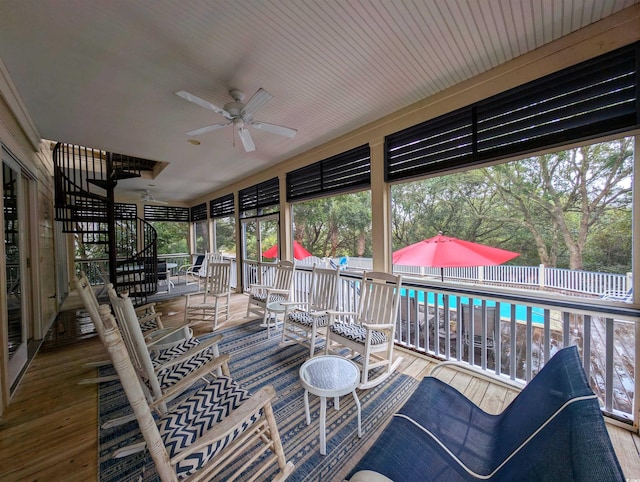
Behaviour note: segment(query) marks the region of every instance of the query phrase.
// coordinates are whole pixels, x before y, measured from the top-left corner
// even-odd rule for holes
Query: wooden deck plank
[[[485,380],[473,377],[471,377],[469,383],[463,393],[470,400],[476,405],[481,406],[488,387],[489,386],[489,382]]]
[[[625,475],[626,479],[640,479],[640,453],[638,450],[638,435],[634,434],[623,428],[612,424],[607,424],[607,429],[615,451],[619,459]]]
[[[508,404],[504,404],[504,402],[508,389],[505,387],[493,384],[488,384],[484,396],[479,405],[486,413],[497,414],[501,413]]]

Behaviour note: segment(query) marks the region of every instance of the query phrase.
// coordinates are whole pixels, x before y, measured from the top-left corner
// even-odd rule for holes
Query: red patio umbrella
[[[518,253],[438,234],[438,235],[399,249],[393,253],[393,264],[434,267],[459,267],[499,265],[520,255]]]
[[[312,256],[312,254],[296,241],[294,240],[293,244],[294,252],[294,259],[301,260],[309,256]],[[262,252],[263,257],[268,258],[274,258],[278,256],[278,245],[276,244]]]

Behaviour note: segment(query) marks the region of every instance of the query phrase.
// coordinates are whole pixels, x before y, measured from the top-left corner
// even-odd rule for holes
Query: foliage
[[[372,253],[371,234],[371,210],[370,191],[361,192],[305,201],[294,204],[293,209],[294,231],[294,238],[315,256],[322,257],[333,257],[348,256],[371,257]]]
[[[189,224],[185,222],[153,222],[152,224],[157,233],[157,243],[158,254],[160,255],[176,253],[188,253],[189,251],[188,241],[189,233]]]
[[[543,262],[546,266],[621,272],[629,271],[631,266],[631,178],[633,171],[633,138],[625,138],[532,157],[518,161],[392,186],[392,241],[394,250],[442,232],[448,235],[522,253],[511,264],[535,265]]]
[[[236,235],[235,218],[231,216],[230,217],[216,218],[214,221],[215,236],[216,244],[216,250],[221,253],[235,256],[236,252]]]

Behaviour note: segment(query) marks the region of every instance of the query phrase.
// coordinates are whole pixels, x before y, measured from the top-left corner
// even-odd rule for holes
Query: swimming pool
[[[469,298],[455,295],[449,295],[449,309],[457,309],[458,305],[458,297],[461,304],[469,304]],[[542,308],[533,307],[531,318],[533,324],[544,324],[544,316]],[[527,307],[522,305],[515,305],[515,313],[517,321],[526,322],[527,318]],[[500,302],[500,317],[503,319],[511,319],[511,308],[512,304]],[[427,294],[427,305],[435,306],[435,293],[430,290]],[[417,291],[417,298],[420,303],[424,303],[425,291]],[[443,307],[443,294],[438,294],[438,305]],[[481,306],[483,300],[479,299],[473,299],[474,306]],[[486,307],[492,307],[496,306],[496,302],[487,300]],[[408,297],[415,297],[416,290],[408,290]],[[401,296],[406,296],[407,290],[401,289]]]

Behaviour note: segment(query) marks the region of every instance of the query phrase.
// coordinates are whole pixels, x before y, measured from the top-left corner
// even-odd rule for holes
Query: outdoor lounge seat
[[[611,443],[597,399],[587,381],[576,346],[559,350],[500,415],[489,415],[451,386],[432,376],[425,377],[413,394],[391,421],[351,473],[368,470],[384,475],[394,481],[455,481],[478,480],[531,481],[625,481],[624,477]]]
[[[178,277],[183,274],[185,277],[185,285],[195,284],[196,281],[189,281],[189,277],[196,277],[199,284],[200,280],[200,270],[203,269],[203,264],[205,263],[206,255],[198,255],[192,264],[187,264],[183,265],[178,268]]]
[[[601,296],[603,300],[629,303],[633,303],[633,288],[630,288],[627,292],[621,291],[611,290],[603,292]]]
[[[108,306],[102,305],[100,309],[105,345],[117,371],[128,400],[133,410],[158,475],[162,481],[193,480],[211,480],[226,469],[233,470],[232,474],[226,475],[224,480],[235,480],[249,468],[257,477],[276,461],[280,470],[272,480],[284,481],[295,467],[286,461],[271,404],[276,392],[271,386],[263,387],[251,396],[227,375],[220,376],[197,388],[184,399],[175,404],[158,419],[154,419],[151,409],[167,401],[163,399],[155,401],[149,406],[128,352]],[[228,355],[222,355],[212,362],[228,375]],[[233,465],[240,459],[239,468]],[[252,455],[246,460],[247,451]]]

